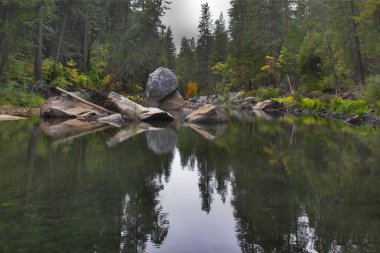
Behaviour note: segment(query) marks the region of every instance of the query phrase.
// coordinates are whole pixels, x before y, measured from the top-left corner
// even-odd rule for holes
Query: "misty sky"
[[[170,25],[173,31],[176,46],[178,52],[180,48],[180,41],[183,36],[185,36],[188,38],[194,37],[196,40],[198,35],[197,27],[199,22],[199,18],[201,13],[201,4],[208,2],[209,3],[213,21],[215,21],[219,16],[220,12],[223,12],[224,17],[226,21],[226,25],[228,28],[228,14],[229,4],[230,0],[171,0],[170,10],[167,10],[166,14],[163,18],[163,23],[168,26]]]

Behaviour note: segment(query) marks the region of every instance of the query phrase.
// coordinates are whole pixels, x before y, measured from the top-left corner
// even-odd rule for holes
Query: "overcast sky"
[[[207,3],[208,1],[212,15],[213,22],[218,18],[220,13],[223,12],[224,18],[226,21],[226,27],[228,27],[228,14],[229,4],[230,0],[171,0],[170,10],[167,10],[166,14],[163,18],[163,23],[168,26],[170,25],[173,31],[176,47],[179,52],[181,39],[184,35],[188,38],[195,37],[193,38],[197,39],[197,27],[199,22],[199,18],[201,13],[201,4]]]

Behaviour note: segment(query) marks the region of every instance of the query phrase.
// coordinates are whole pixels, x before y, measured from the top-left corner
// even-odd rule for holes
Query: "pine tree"
[[[167,65],[169,69],[174,70],[175,68],[176,49],[174,42],[174,40],[172,30],[170,26],[166,29],[166,31],[164,35],[164,42],[166,51],[167,59]]]
[[[190,39],[183,37],[181,40],[181,46],[180,51],[177,58],[176,65],[176,72],[179,77],[179,81],[184,89],[186,85],[189,81],[194,80],[195,76],[195,58],[194,54],[195,50],[195,43],[194,38]]]
[[[218,20],[215,21],[215,29],[213,35],[213,43],[211,57],[211,66],[214,66],[216,63],[225,61],[226,58],[228,53],[228,34],[225,27],[225,21],[222,13],[221,13]]]
[[[200,87],[204,89],[208,92],[209,86],[210,64],[210,57],[212,45],[212,22],[210,8],[207,2],[201,5],[201,15],[198,27],[198,33],[199,33],[197,42],[196,51],[196,76],[200,83]]]

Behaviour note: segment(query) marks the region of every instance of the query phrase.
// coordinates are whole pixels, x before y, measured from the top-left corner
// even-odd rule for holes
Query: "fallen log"
[[[81,102],[85,104],[93,107],[104,112],[111,114],[115,114],[116,113],[112,111],[95,104],[92,103],[77,96],[61,88],[57,87],[56,89],[61,92],[68,95],[69,96],[76,99]]]
[[[173,116],[170,114],[162,110],[157,108],[145,107],[138,104],[116,93],[112,92],[108,95],[108,99],[106,102],[106,106],[111,109],[115,110],[120,113],[127,118],[132,121],[139,121],[160,120],[173,120]]]

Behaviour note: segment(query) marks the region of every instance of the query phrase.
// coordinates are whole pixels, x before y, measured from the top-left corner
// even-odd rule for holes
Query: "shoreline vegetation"
[[[304,0],[287,1],[231,0],[227,24],[223,14],[213,17],[208,3],[201,4],[197,38],[182,38],[179,50],[175,47],[172,28],[162,23],[162,19],[171,2],[165,1],[147,0],[141,1],[127,0],[112,2],[79,0],[71,4],[56,0],[35,1],[0,1],[0,104],[2,111],[25,116],[36,110],[19,108],[37,108],[51,95],[55,87],[60,87],[72,92],[80,92],[86,100],[96,103],[102,100],[111,90],[140,103],[149,73],[160,67],[172,69],[179,82],[179,93],[188,100],[197,97],[218,97],[212,102],[227,107],[234,103],[238,109],[244,109],[244,99],[241,105],[229,98],[230,94],[241,93],[243,98],[253,97],[256,102],[273,99],[284,104],[287,113],[302,114],[312,114],[345,120],[354,116],[377,125],[380,109],[380,1],[338,0],[334,1]]]

